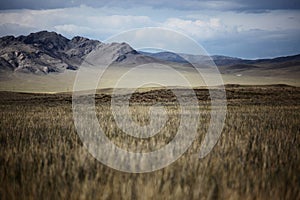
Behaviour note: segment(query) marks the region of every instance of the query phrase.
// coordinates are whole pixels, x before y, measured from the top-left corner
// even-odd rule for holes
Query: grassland
[[[75,130],[72,113],[72,100],[70,94],[32,94],[5,92],[0,93],[0,199],[300,199],[300,88],[282,85],[274,86],[252,86],[242,87],[233,85],[227,87],[228,109],[227,116],[222,134],[217,144],[211,153],[203,159],[198,159],[198,152],[209,121],[209,96],[207,90],[199,89],[196,92],[203,117],[198,121],[201,125],[198,131],[198,137],[184,155],[174,163],[163,169],[148,173],[139,174],[125,173],[110,168],[102,164],[92,157],[84,147]],[[138,123],[147,124],[147,108],[156,102],[161,102],[167,107],[169,118],[164,129],[155,137],[143,140],[139,140],[127,136],[118,128],[113,120],[109,107],[111,98],[109,94],[97,94],[96,99],[99,122],[105,131],[108,137],[121,147],[136,151],[151,151],[161,147],[170,141],[176,132],[176,127],[178,123],[178,105],[175,98],[169,91],[161,90],[136,93],[131,100],[132,112]]]

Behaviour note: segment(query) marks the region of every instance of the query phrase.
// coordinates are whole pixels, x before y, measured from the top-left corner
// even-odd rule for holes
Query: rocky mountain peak
[[[71,41],[73,43],[80,43],[88,41],[91,41],[87,38],[79,36],[76,36],[72,38]]]
[[[99,59],[104,61],[104,63],[125,62],[126,60],[130,63],[135,55],[138,54],[131,46],[126,43],[110,43],[106,44],[99,41],[77,36],[72,38],[71,40],[55,32],[41,31],[40,32],[32,33],[27,36],[20,36],[16,38],[13,36],[8,36],[0,38],[0,56],[1,60],[0,65],[0,73],[2,69],[18,72],[24,72],[38,74],[47,74],[51,72],[63,72],[66,70],[77,70],[83,61],[90,52],[97,49],[99,54]]]
[[[55,33],[57,32],[39,31],[41,32],[32,33],[27,36],[21,36],[17,37],[17,40],[22,42],[26,44],[30,44],[39,47],[41,47],[48,50],[64,50],[68,44],[69,40],[60,34]]]

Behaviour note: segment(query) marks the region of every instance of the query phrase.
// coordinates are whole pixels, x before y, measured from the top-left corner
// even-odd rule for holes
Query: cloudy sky
[[[175,30],[188,35],[202,45],[209,54],[216,54],[247,58],[257,58],[296,54],[300,54],[300,0],[251,0],[231,0],[227,1],[217,0],[213,1],[185,0],[155,0],[151,1],[129,0],[102,0],[98,1],[92,0],[49,0],[45,1],[33,0],[0,0],[0,35],[25,35],[35,31],[46,30],[58,32],[69,38],[78,35],[100,40],[104,40],[111,36],[130,29],[148,27],[162,27]]]

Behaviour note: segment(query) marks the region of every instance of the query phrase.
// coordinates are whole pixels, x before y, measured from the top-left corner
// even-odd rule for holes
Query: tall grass
[[[198,159],[198,152],[209,121],[209,105],[207,101],[207,92],[198,90],[199,103],[203,116],[200,120],[199,135],[185,154],[174,163],[163,169],[149,173],[139,174],[124,173],[110,168],[102,164],[92,157],[84,147],[76,133],[72,116],[71,100],[69,95],[39,95],[2,93],[0,103],[0,199],[300,199],[300,122],[300,88],[281,88],[271,87],[266,90],[262,88],[227,88],[228,104],[228,111],[223,132],[217,144],[211,153],[203,159]],[[149,139],[139,140],[128,136],[116,127],[109,108],[109,98],[105,95],[99,95],[97,107],[99,121],[109,138],[122,148],[127,148],[133,151],[152,151],[161,147],[173,139],[178,123],[177,103],[168,103],[169,119],[161,133]],[[138,123],[147,123],[147,104],[132,103],[132,112]]]

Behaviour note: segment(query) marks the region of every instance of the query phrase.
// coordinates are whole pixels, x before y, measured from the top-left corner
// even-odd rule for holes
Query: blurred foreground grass
[[[92,157],[84,147],[76,133],[73,121],[71,98],[69,94],[28,94],[1,92],[0,101],[0,199],[300,199],[300,88],[281,86],[268,86],[264,87],[227,87],[228,107],[227,116],[222,134],[217,144],[211,153],[203,159],[198,159],[198,152],[209,121],[209,98],[206,90],[200,90],[196,91],[203,116],[200,121],[199,136],[185,154],[174,163],[163,169],[153,172],[141,174],[133,174],[121,172],[110,168],[102,164]],[[177,107],[176,101],[167,105],[169,111],[169,119],[161,134],[149,139],[139,141],[124,134],[116,127],[109,109],[110,96],[106,94],[100,94],[96,96],[99,122],[106,132],[108,137],[121,147],[137,151],[144,149],[151,151],[161,147],[170,141],[175,133],[178,122]],[[174,98],[168,92],[157,90],[133,95],[132,104],[133,114],[139,123],[147,123],[146,109],[154,101],[163,101]]]

